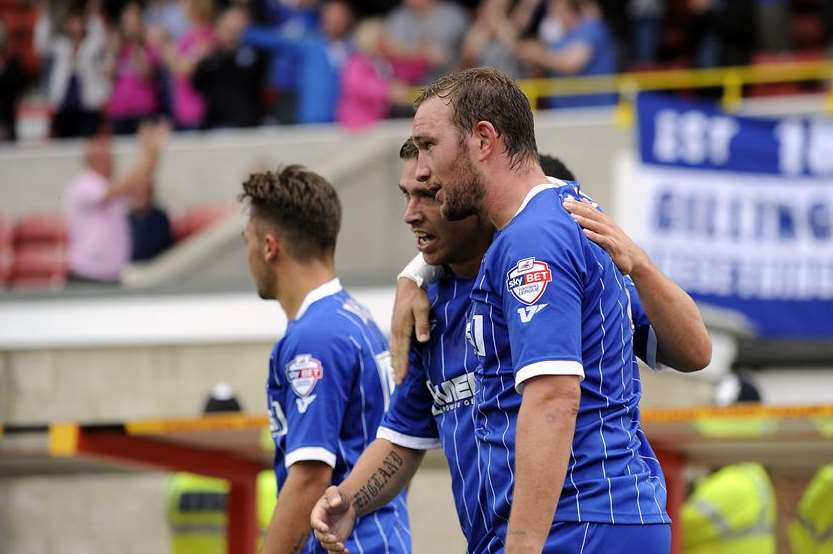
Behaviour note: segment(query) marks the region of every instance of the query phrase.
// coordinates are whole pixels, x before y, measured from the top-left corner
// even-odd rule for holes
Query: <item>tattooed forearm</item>
[[[405,460],[395,451],[391,450],[384,459],[382,463],[368,479],[366,483],[354,494],[352,502],[358,512],[369,506],[374,499],[380,495],[388,483],[400,470],[404,464]]]

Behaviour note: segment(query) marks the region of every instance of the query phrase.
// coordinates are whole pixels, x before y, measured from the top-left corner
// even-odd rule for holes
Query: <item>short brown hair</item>
[[[421,91],[414,105],[418,107],[433,96],[446,100],[451,110],[452,121],[463,136],[470,134],[479,121],[488,121],[494,126],[498,134],[503,137],[512,167],[515,168],[527,161],[537,161],[537,149],[532,111],[525,95],[509,76],[494,68],[473,68],[445,75]]]
[[[403,144],[400,149],[399,154],[400,159],[404,161],[418,159],[418,148],[412,139],[408,138]]]
[[[279,168],[275,171],[267,171],[253,174],[242,184],[243,192],[238,196],[239,201],[248,203],[252,217],[274,224],[287,237],[285,243],[291,256],[300,260],[328,258],[333,255],[341,222],[341,205],[336,191],[326,179],[298,164]]]

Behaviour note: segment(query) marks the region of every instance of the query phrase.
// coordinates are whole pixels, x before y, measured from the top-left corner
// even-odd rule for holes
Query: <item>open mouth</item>
[[[431,249],[432,245],[434,245],[436,241],[436,237],[419,230],[412,231],[417,239],[417,248],[422,252],[424,252]]]

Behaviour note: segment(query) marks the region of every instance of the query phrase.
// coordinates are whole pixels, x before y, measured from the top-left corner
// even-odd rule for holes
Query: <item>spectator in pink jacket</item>
[[[214,10],[212,0],[184,0],[190,27],[176,43],[169,44],[165,49],[165,60],[173,76],[173,110],[174,120],[178,129],[198,129],[203,121],[205,106],[203,99],[191,83],[191,78],[199,62],[214,49],[216,41],[213,25]]]
[[[363,129],[389,116],[393,107],[404,107],[409,105],[408,88],[404,83],[393,79],[392,67],[382,50],[384,28],[380,20],[369,19],[360,24],[355,33],[355,51],[348,60],[342,75],[341,86],[341,95],[337,111],[337,120],[345,127],[352,130]]]
[[[130,2],[122,10],[115,47],[116,58],[113,70],[113,90],[108,107],[108,113],[113,131],[117,134],[135,134],[141,121],[154,115],[157,109],[157,96],[155,73],[159,59],[157,52],[146,43],[141,8],[138,2]]]

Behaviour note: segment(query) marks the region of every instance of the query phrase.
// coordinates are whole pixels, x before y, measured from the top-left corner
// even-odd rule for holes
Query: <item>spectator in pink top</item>
[[[212,0],[182,0],[191,26],[175,44],[168,44],[165,50],[165,60],[173,76],[173,114],[177,129],[196,129],[200,127],[204,116],[205,106],[203,99],[191,83],[191,78],[199,62],[214,49],[216,41],[213,26],[214,13]]]
[[[108,113],[113,131],[117,134],[135,134],[141,121],[155,114],[157,110],[157,97],[155,74],[159,60],[156,51],[145,42],[141,8],[137,2],[131,2],[126,5],[121,13],[118,32],[115,38],[116,44],[114,49],[117,53],[114,66],[113,91],[108,107]]]
[[[337,110],[337,119],[339,123],[351,130],[361,129],[389,116],[393,107],[405,107],[409,105],[408,88],[404,83],[393,79],[393,70],[390,63],[382,52],[384,27],[381,21],[370,19],[360,23],[355,33],[355,51],[348,60],[342,74],[341,87],[341,95]]]
[[[169,131],[168,124],[163,123],[154,125],[144,124],[139,131],[140,152],[137,162],[123,177],[113,180],[113,165],[110,141],[108,137],[97,137],[88,143],[85,153],[85,170],[67,188],[66,203],[69,243],[68,249],[71,280],[84,282],[117,283],[123,270],[131,256],[131,239],[128,215],[132,198],[146,194],[145,189],[150,186],[162,147]]]

